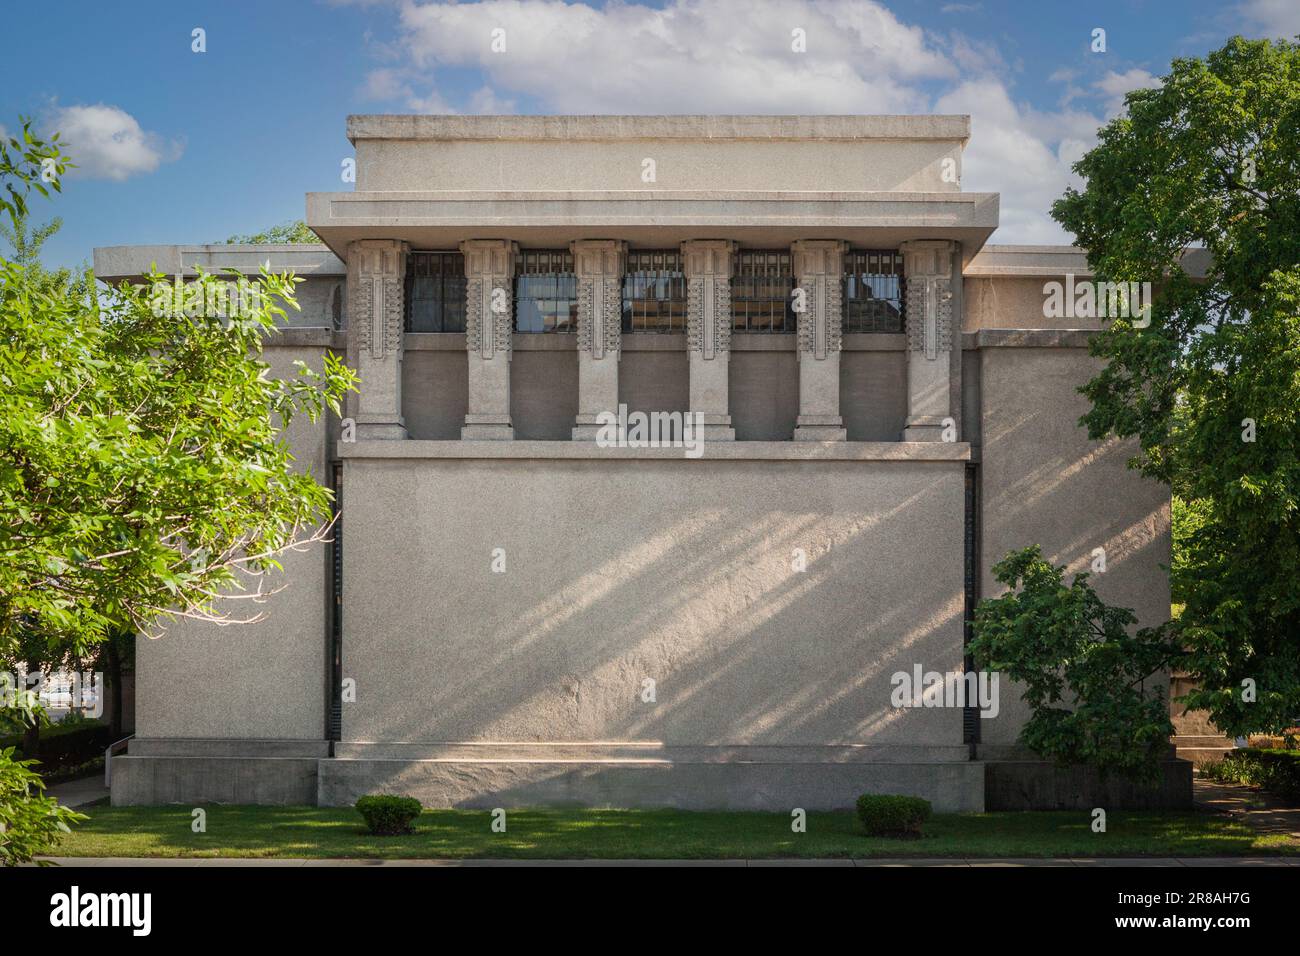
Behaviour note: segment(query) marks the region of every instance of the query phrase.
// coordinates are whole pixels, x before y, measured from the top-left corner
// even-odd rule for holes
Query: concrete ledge
[[[1075,246],[1035,246],[990,244],[983,247],[964,268],[963,274],[968,277],[1058,277],[1068,273],[1081,277],[1091,277],[1092,271],[1087,260],[1086,250]]]
[[[346,333],[323,327],[278,327],[276,332],[266,334],[263,339],[263,347],[269,349],[279,347],[314,347],[342,351],[346,349]]]
[[[142,756],[129,754],[112,759],[112,806],[216,803],[262,805],[310,805],[316,802],[318,757],[232,757]]]
[[[1096,335],[1098,330],[1076,329],[983,329],[973,332],[963,332],[962,350],[990,348],[1070,348],[1087,349],[1092,336]]]
[[[257,275],[262,264],[269,261],[272,272],[291,271],[300,276],[346,276],[346,266],[324,243],[298,244],[216,244],[204,245],[118,246],[93,248],[93,265],[96,278],[113,283],[142,279],[154,266],[165,275],[195,276],[198,266],[211,274],[233,268],[245,275]]]
[[[128,745],[128,755],[133,756],[168,757],[308,757],[317,758],[329,756],[330,742],[325,740],[230,739],[184,738],[133,738]],[[115,772],[119,758],[114,758],[113,764]]]
[[[546,762],[626,762],[683,764],[706,763],[751,763],[827,765],[849,763],[955,763],[969,759],[966,745],[878,745],[820,746],[758,745],[667,745],[657,742],[444,742],[429,743],[341,742],[335,744],[335,757],[347,759],[497,762],[501,761]]]
[[[673,332],[662,333],[624,332],[621,337],[621,351],[626,352],[686,352],[686,334]],[[731,351],[795,351],[797,347],[797,333],[758,333],[732,332]],[[562,333],[512,333],[512,347],[514,351],[574,351],[577,347],[577,335]],[[848,333],[843,336],[842,351],[905,351],[907,347],[906,335],[901,333]],[[465,333],[419,333],[409,332],[404,334],[404,348],[408,351],[444,351],[463,352],[466,348]],[[342,345],[343,333],[333,333],[334,338],[325,344]],[[267,341],[281,345],[277,337]]]
[[[390,139],[458,141],[471,140],[579,140],[848,140],[888,139],[904,141],[953,140],[966,141],[970,134],[970,115],[654,115],[490,116],[395,114],[352,114],[347,117],[347,138],[352,142],[365,139]]]
[[[478,808],[556,806],[788,811],[797,807],[812,810],[849,809],[864,792],[917,795],[930,800],[937,812],[981,812],[984,807],[984,769],[981,763],[965,761],[949,763],[682,763],[643,761],[563,761],[387,760],[337,759],[320,761],[318,800],[320,806],[349,806],[366,793],[410,794],[429,807]]]
[[[593,441],[547,441],[541,440],[481,441],[431,440],[364,440],[336,443],[338,458],[347,459],[585,459],[606,460],[679,459],[687,463],[726,460],[750,460],[964,462],[971,458],[971,445],[963,442],[771,442],[747,441],[705,442],[702,457],[694,459],[684,457],[684,448],[661,447],[639,448],[600,447]]]

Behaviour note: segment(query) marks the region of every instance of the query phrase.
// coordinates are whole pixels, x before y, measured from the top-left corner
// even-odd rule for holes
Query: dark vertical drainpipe
[[[978,464],[966,464],[965,473],[964,539],[964,623],[963,646],[968,649],[974,635],[973,624],[975,608],[979,598],[979,521]],[[977,746],[980,740],[980,721],[978,703],[967,700],[963,709],[963,742],[969,746],[969,759],[975,760],[977,756]],[[974,669],[974,661],[968,650],[964,657],[964,670],[969,673]]]
[[[332,742],[341,740],[342,627],[342,569],[343,549],[342,494],[342,465],[338,461],[331,463],[332,488],[334,495],[332,513],[334,521],[332,529],[330,549],[330,582],[328,615],[329,637],[329,694],[326,711],[328,724],[326,730],[327,739],[331,742],[331,756],[333,752]]]

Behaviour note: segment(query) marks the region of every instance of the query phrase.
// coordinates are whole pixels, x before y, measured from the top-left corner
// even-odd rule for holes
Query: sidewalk
[[[880,858],[876,859],[708,860],[468,860],[284,859],[212,858],[198,859],[42,857],[61,866],[80,867],[475,867],[607,867],[630,866],[659,867],[671,866],[710,867],[980,867],[1083,867],[1087,868],[1160,867],[1223,867],[1288,866],[1300,868],[1300,857],[1116,858],[993,859],[979,858]]]
[[[1198,776],[1193,781],[1195,804],[1199,807],[1236,816],[1243,822],[1261,832],[1287,834],[1294,838],[1300,838],[1300,807],[1290,805],[1268,792],[1239,784],[1219,783]]]
[[[54,785],[46,788],[46,795],[54,797],[65,807],[76,808],[109,796],[110,790],[104,786],[104,778],[102,772],[97,775]]]

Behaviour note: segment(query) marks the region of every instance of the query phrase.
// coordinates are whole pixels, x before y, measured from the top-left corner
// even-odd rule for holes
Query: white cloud
[[[963,189],[1001,193],[1002,225],[994,239],[1002,243],[1061,243],[1071,238],[1047,216],[1050,206],[1075,179],[1069,166],[1096,143],[1096,129],[1122,105],[1123,92],[1158,82],[1143,69],[1112,72],[1082,88],[1078,72],[1062,65],[1050,79],[1068,86],[1058,111],[1046,112],[1016,102],[1007,87],[1007,67],[997,48],[952,31],[941,35],[904,22],[879,3],[866,0],[672,0],[662,9],[614,2],[601,9],[555,0],[498,0],[453,4],[399,0],[399,37],[385,48],[401,53],[369,76],[366,89],[376,98],[401,100],[421,112],[455,112],[440,94],[414,91],[444,89],[448,71],[471,71],[483,83],[457,104],[473,113],[510,112],[526,97],[530,110],[565,114],[734,113],[786,114],[869,113],[966,113],[972,115],[972,136],[965,155]],[[791,51],[791,32],[798,27],[806,32],[808,53]],[[492,30],[504,28],[506,52],[492,52]],[[1070,104],[1077,99],[1105,105],[1088,110]]]
[[[1300,33],[1300,4],[1295,0],[1248,0],[1237,7],[1237,15],[1256,27],[1255,35],[1293,39]]]
[[[957,72],[941,42],[902,22],[878,3],[849,0],[778,2],[774,0],[677,0],[663,9],[614,3],[602,9],[545,0],[493,0],[464,4],[419,4],[407,1],[400,6],[402,41],[410,68],[425,71],[441,68],[471,68],[483,70],[497,102],[526,95],[551,110],[569,113],[748,112],[773,113],[923,112],[928,99],[914,84],[937,78],[955,79]],[[804,29],[810,54],[792,52],[792,31]],[[492,52],[492,30],[505,29],[505,52]],[[964,58],[978,52],[963,46]]]
[[[1104,105],[1107,117],[1114,117],[1124,110],[1124,94],[1136,89],[1160,87],[1161,80],[1144,69],[1134,68],[1122,73],[1110,71],[1092,85],[1107,98]]]
[[[47,135],[58,131],[63,149],[75,167],[69,171],[70,176],[121,181],[133,175],[154,172],[161,163],[178,158],[182,150],[181,143],[164,141],[159,135],[143,130],[131,115],[116,106],[99,104],[67,106],[55,109],[43,123]]]

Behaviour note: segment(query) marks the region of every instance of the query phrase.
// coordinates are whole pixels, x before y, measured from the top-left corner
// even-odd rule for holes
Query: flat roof
[[[970,115],[775,115],[597,115],[575,116],[504,115],[497,116],[411,114],[356,114],[347,116],[347,138],[353,143],[370,139],[463,141],[470,140],[821,140],[826,141],[915,140],[968,141],[970,134]]]

